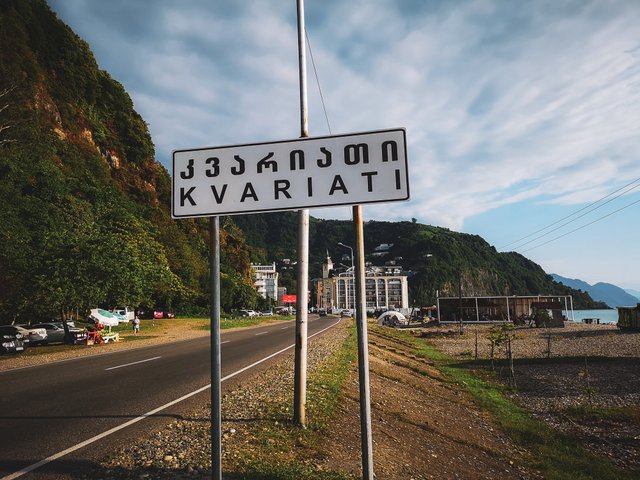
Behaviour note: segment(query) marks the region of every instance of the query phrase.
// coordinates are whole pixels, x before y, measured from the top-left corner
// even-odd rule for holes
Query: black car
[[[13,334],[0,332],[0,354],[19,353],[25,350],[25,345],[23,337],[21,333]]]

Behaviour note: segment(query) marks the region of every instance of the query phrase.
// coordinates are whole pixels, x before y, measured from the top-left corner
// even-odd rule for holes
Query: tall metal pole
[[[353,210],[353,221],[356,253],[355,277],[356,295],[356,318],[358,341],[358,357],[360,404],[361,441],[363,480],[373,480],[373,455],[371,419],[370,382],[369,375],[368,342],[366,311],[364,253],[364,239],[362,213],[362,205],[354,205]]]
[[[294,422],[303,427],[306,423],[306,388],[307,366],[307,337],[308,315],[308,278],[309,234],[309,209],[303,209],[298,211],[298,252],[296,321],[295,344],[294,393]],[[304,0],[297,0],[298,53],[299,59],[300,109],[301,137],[308,137],[307,91],[306,68],[306,50],[304,12]]]
[[[574,313],[574,309],[572,296],[570,296],[571,313],[571,321],[575,321]]]
[[[345,291],[346,301],[345,299],[346,308],[349,308],[349,303],[351,303],[351,308],[355,309],[355,304],[356,300],[355,295],[355,278],[354,259],[354,255],[353,248],[338,241],[338,245],[342,246],[350,250],[351,260],[351,270],[352,268],[351,282],[349,282],[349,277],[347,276],[345,281],[347,281]]]
[[[220,333],[220,252],[219,229],[219,216],[210,217],[210,272],[211,294],[211,317],[210,332],[211,354],[211,445],[212,479],[222,480],[221,449],[221,358]]]

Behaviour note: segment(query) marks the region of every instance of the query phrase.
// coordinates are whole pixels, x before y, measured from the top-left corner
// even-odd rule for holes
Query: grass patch
[[[346,341],[335,357],[320,371],[311,377],[307,384],[308,398],[314,399],[308,403],[308,414],[311,420],[309,427],[319,432],[326,428],[328,422],[334,415],[340,400],[340,392],[347,379],[351,365],[357,360],[357,338],[354,323],[351,327]]]
[[[130,323],[124,323],[110,328],[113,333],[119,333],[121,339],[129,342],[155,338],[164,335],[170,331],[176,329],[203,330],[210,331],[210,319],[197,317],[182,317],[170,319],[142,319],[140,326],[140,333],[136,336]],[[255,326],[261,324],[292,320],[296,316],[266,316],[246,318],[221,318],[221,329]],[[33,346],[16,355],[25,356],[36,356],[49,353],[64,352],[88,347],[84,345],[71,345],[59,343],[54,344]],[[75,326],[79,328],[86,328],[94,324],[75,320]],[[0,363],[5,358],[10,358],[14,355],[0,356]],[[100,344],[97,348],[104,348]]]
[[[318,471],[311,466],[293,462],[282,462],[271,460],[259,460],[245,466],[250,472],[244,473],[235,478],[250,480],[296,480],[307,479],[330,480],[349,480],[353,478],[337,472],[328,472]]]
[[[26,350],[19,354],[21,356],[35,356],[47,353],[67,351],[74,350],[83,346],[79,346],[57,343],[59,344],[44,345],[40,345],[28,347]],[[5,357],[8,358],[9,356]]]
[[[258,325],[292,320],[296,318],[293,316],[260,316],[256,317],[230,318],[221,318],[220,325],[221,330],[233,328],[238,328],[254,326]],[[210,319],[201,319],[204,323],[199,327],[203,330],[210,331]]]
[[[460,386],[473,396],[477,404],[492,413],[500,428],[517,444],[532,453],[530,462],[527,466],[531,469],[541,471],[545,479],[566,480],[585,480],[589,479],[608,480],[619,480],[637,478],[637,473],[621,470],[604,457],[596,456],[581,446],[573,439],[554,430],[541,421],[534,418],[525,410],[518,406],[505,395],[505,387],[484,373],[475,372],[456,360],[446,356],[429,344],[427,340],[417,338],[406,332],[394,331],[393,335],[406,341],[413,343],[416,353],[434,362],[436,367],[441,370],[448,380]],[[389,330],[384,331],[389,335]]]
[[[575,419],[592,420],[609,420],[617,422],[640,424],[640,407],[595,407],[587,405],[582,405],[578,406],[571,406],[559,412]]]

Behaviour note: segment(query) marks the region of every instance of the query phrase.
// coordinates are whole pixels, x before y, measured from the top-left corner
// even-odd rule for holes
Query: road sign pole
[[[369,376],[368,342],[365,289],[364,246],[364,239],[362,213],[362,205],[354,205],[353,210],[353,221],[356,252],[355,280],[356,294],[356,318],[358,341],[358,358],[359,380],[362,460],[363,480],[373,480],[373,454],[371,420],[370,381]]]
[[[307,301],[308,291],[306,284],[308,273],[308,241],[309,213],[307,209],[299,211],[298,240],[299,255],[298,260],[298,280],[296,314],[295,351],[294,386],[294,422],[301,426],[306,426],[306,390],[307,368],[307,328],[308,324]]]
[[[309,209],[301,209],[298,213],[298,248],[297,281],[296,325],[295,340],[294,395],[294,422],[302,427],[306,424],[306,388],[307,366],[307,336],[308,314],[308,261],[309,239]],[[306,50],[304,12],[304,0],[297,0],[298,43],[300,94],[300,111],[301,137],[308,137],[307,91],[306,70]]]
[[[210,235],[210,271],[211,305],[210,339],[211,347],[211,449],[212,479],[222,480],[221,449],[221,358],[220,331],[220,252],[219,229],[219,216],[210,217],[209,231]]]

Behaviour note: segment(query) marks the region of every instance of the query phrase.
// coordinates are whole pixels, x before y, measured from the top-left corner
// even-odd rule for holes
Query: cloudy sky
[[[312,136],[405,127],[407,131],[412,201],[379,205],[363,209],[366,219],[418,221],[480,235],[501,251],[516,250],[540,264],[546,271],[594,283],[604,281],[640,291],[640,2],[633,0],[555,1],[305,0],[306,20],[313,62],[308,56],[309,130]],[[300,133],[295,0],[48,0],[53,9],[92,49],[100,66],[123,84],[150,128],[159,161],[170,169],[171,150],[296,138]],[[311,210],[313,217],[350,218],[350,208]],[[325,115],[316,81],[320,86],[326,109]]]

